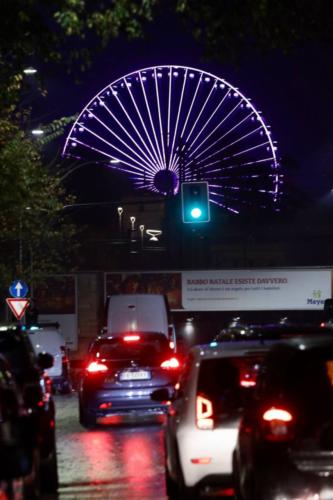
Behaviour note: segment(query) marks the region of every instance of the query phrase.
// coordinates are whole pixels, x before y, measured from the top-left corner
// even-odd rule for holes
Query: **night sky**
[[[49,93],[48,98],[37,102],[34,111],[34,117],[43,117],[47,120],[80,112],[90,99],[109,83],[129,72],[149,66],[168,64],[190,66],[205,70],[225,79],[240,89],[246,96],[251,98],[256,108],[262,111],[264,119],[271,127],[273,138],[278,141],[278,153],[281,158],[286,158],[292,180],[299,189],[312,197],[319,198],[324,196],[333,188],[333,127],[331,119],[333,87],[332,50],[311,47],[302,49],[291,55],[284,55],[278,52],[263,56],[245,54],[237,67],[210,62],[204,59],[202,49],[173,17],[166,17],[152,24],[145,39],[132,41],[120,40],[115,41],[101,54],[97,53],[91,69],[82,76],[82,83],[76,86],[73,78],[65,74],[59,66],[50,71],[45,67],[45,79]],[[82,195],[82,199],[89,202],[89,195],[93,198],[105,198],[105,184],[108,172],[101,174],[103,188],[92,193],[92,188],[87,192],[85,186],[90,173],[86,171],[73,176],[71,182],[75,184],[77,193]],[[122,183],[126,190],[127,180]],[[63,145],[65,137],[58,144]]]

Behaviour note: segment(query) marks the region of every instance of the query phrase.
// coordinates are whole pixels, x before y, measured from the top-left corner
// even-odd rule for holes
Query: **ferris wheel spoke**
[[[213,92],[216,88],[215,85],[217,81],[216,78],[211,89],[200,111],[185,141],[186,145],[187,144],[201,116],[204,111],[209,100]],[[230,93],[230,89],[227,93],[229,94]]]
[[[100,149],[93,146],[89,145],[84,142],[77,139],[75,139],[76,142],[86,148],[94,151],[112,160],[113,156],[106,152]],[[128,172],[140,174],[143,171],[137,167],[132,165],[125,161],[122,161],[122,164],[125,164],[133,169],[134,170],[128,171]],[[123,171],[122,167],[116,167],[111,164],[110,163],[110,168],[114,169],[121,170]]]
[[[217,170],[222,172],[226,170],[234,169],[238,169],[245,166],[250,167],[255,166],[261,163],[266,163],[273,160],[275,158],[271,156],[271,157],[264,158],[259,160],[252,161],[239,163],[232,165],[225,166],[217,168],[219,169]],[[206,169],[206,167],[211,166],[215,164],[220,163],[220,159],[216,161],[209,164],[205,165],[205,172],[209,174],[210,170]]]
[[[269,144],[269,141],[265,141],[265,142],[259,144],[255,146],[248,148],[237,153],[230,155],[232,156],[226,157],[225,157],[226,159],[233,158],[240,156],[256,149],[258,149]]]
[[[231,133],[234,131],[250,118],[253,114],[253,111],[246,116],[239,122],[211,144],[204,149],[200,154],[198,154],[196,158],[200,157],[203,154],[216,145]]]
[[[168,98],[168,102],[167,121],[167,146],[169,150],[170,140],[170,130],[171,110],[171,106],[172,86],[172,67],[170,67],[169,71]]]
[[[252,147],[247,148],[239,153],[223,157],[218,160],[220,163],[226,160],[228,160],[235,157],[240,155],[245,154],[253,150],[257,149],[266,145],[270,143],[268,141]],[[239,165],[243,166],[258,163],[262,161],[266,161],[266,159],[262,159],[258,160],[255,160],[245,163],[236,164],[235,167],[239,166]],[[206,161],[210,158],[216,155],[219,151],[215,153],[210,155],[204,159],[197,163],[200,163]],[[230,166],[225,167],[221,166],[221,170],[223,168],[230,168]]]
[[[217,130],[221,127],[221,125],[225,123],[230,116],[240,107],[241,103],[240,101],[222,120],[222,121],[218,123],[218,124],[206,137],[196,148],[192,153],[194,156],[194,153],[198,151],[216,131]]]
[[[161,139],[161,143],[163,158],[164,165],[167,166],[166,160],[165,147],[164,143],[163,130],[161,112],[160,102],[158,84],[158,77],[156,72],[156,68],[155,66],[154,71],[155,83],[156,97],[158,113],[160,132]]]
[[[186,68],[184,76],[181,94],[179,103],[178,107],[178,111],[176,121],[175,128],[173,136],[172,144],[170,154],[170,167],[172,167],[174,162],[173,151],[174,151],[175,141],[177,134],[178,130],[179,118],[181,111],[184,93],[185,88],[186,84],[187,73],[188,69]]]
[[[139,71],[139,76],[144,99],[150,122],[151,127],[155,141],[156,146],[157,148],[158,154],[160,161],[160,166],[162,169],[164,168],[163,161],[160,149],[158,140],[156,134],[154,125],[147,97],[142,78],[141,74]]]
[[[147,145],[141,134],[125,108],[117,94],[115,94],[115,97],[117,101],[131,125],[138,135],[139,136],[142,143],[145,147],[147,151],[151,156],[152,154]],[[148,139],[151,144],[152,150],[154,154],[152,157],[153,165],[155,162],[159,163],[159,159],[153,145],[152,144],[148,133],[145,127],[144,122],[142,122],[145,131]],[[140,119],[140,117],[142,118],[138,110],[137,111]],[[136,105],[135,101],[133,105]]]
[[[199,88],[202,82],[203,73],[201,72],[192,100],[185,121],[180,137],[182,139],[184,135],[186,128],[188,122],[191,115],[192,109],[198,93]]]
[[[238,143],[246,139],[255,133],[259,131],[262,127],[261,124],[260,126],[253,130],[242,136],[236,140],[230,143],[216,151],[213,156],[217,156],[215,155],[218,154],[224,151]],[[207,157],[197,163],[200,163],[205,160],[212,156],[211,154],[211,156]]]
[[[123,125],[119,119],[113,114],[109,108],[106,103],[104,103],[104,107],[109,114],[113,119],[116,122],[126,135],[135,145],[141,153],[146,159],[148,163],[147,166],[151,166],[151,161],[155,162],[156,161],[148,148],[148,151],[151,156],[149,159],[148,155],[145,152],[132,136]],[[142,137],[141,140],[143,142]]]
[[[207,127],[215,115],[221,107],[225,101],[228,95],[228,93],[226,93],[221,101],[219,102],[214,111],[210,116],[194,139],[189,146],[189,149],[192,149],[193,145],[195,144],[199,137],[204,131]],[[193,151],[193,152],[194,153],[196,150]]]
[[[190,107],[187,113],[184,125],[180,135],[181,140],[182,139],[185,133],[186,127],[191,115],[192,111],[196,98],[197,97],[199,88],[202,83],[203,74],[201,71],[196,88],[194,92]]]
[[[122,155],[128,158],[133,162],[139,165],[142,168],[138,168],[138,170],[140,170],[144,169],[144,165],[136,160],[113,144],[108,141],[102,137],[98,134],[91,130],[83,124],[80,124],[82,128],[95,137],[101,141],[106,144],[114,150],[118,151]],[[110,155],[110,159],[114,156]],[[123,160],[120,161],[124,162]]]
[[[98,117],[91,111],[92,112],[90,112],[93,118],[97,121],[109,132],[114,136],[128,149],[142,161],[146,166],[150,167],[150,163],[147,163],[137,152],[130,146],[117,134],[111,129]]]

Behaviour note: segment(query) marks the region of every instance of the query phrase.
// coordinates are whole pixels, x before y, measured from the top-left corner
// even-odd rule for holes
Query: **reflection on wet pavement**
[[[165,499],[163,432],[163,427],[154,425],[98,428],[93,430],[86,430],[80,426],[78,419],[77,400],[76,394],[69,396],[57,396],[57,436],[59,480],[60,478],[59,498],[69,500],[82,498],[97,499],[107,499],[111,498],[124,499]]]

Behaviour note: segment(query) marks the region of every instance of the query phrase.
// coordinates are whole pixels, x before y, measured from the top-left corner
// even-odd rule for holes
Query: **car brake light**
[[[244,379],[245,380],[241,380],[240,383],[241,387],[247,388],[254,387],[255,387],[256,383],[256,382],[252,380],[248,380]]]
[[[213,414],[213,407],[212,402],[208,399],[201,396],[197,396],[196,401],[196,410],[197,428],[204,430],[209,430],[213,429],[214,425]]]
[[[191,463],[196,464],[210,464],[212,460],[211,457],[202,457],[198,458],[193,458],[191,459]]]
[[[175,348],[175,343],[172,341],[170,341],[169,344],[170,349],[174,350],[173,349]]]
[[[173,357],[169,359],[168,359],[161,363],[161,368],[166,369],[178,369],[180,366],[180,364],[177,358]]]
[[[88,365],[86,369],[88,373],[103,373],[107,371],[108,369],[108,367],[104,364],[97,361],[93,361]]]
[[[123,340],[126,342],[135,342],[140,340],[140,336],[138,335],[127,335],[123,337]]]
[[[104,402],[99,405],[99,409],[107,409],[111,408],[112,404],[111,402]]]
[[[282,441],[289,440],[292,436],[291,427],[291,423],[293,420],[293,416],[289,411],[282,408],[272,407],[263,413],[262,418],[266,425],[265,430],[265,436],[267,440],[272,441]]]
[[[263,414],[263,419],[266,421],[270,422],[276,420],[278,420],[284,422],[290,422],[292,419],[292,415],[287,411],[283,409],[279,408],[272,407]]]

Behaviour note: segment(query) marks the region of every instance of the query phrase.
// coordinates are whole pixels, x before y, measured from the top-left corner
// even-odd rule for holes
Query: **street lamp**
[[[34,129],[30,132],[35,136],[40,136],[44,134],[44,131],[41,129],[36,128],[38,129]]]
[[[122,221],[123,207],[119,206],[117,209],[118,214],[119,218],[119,229],[121,233],[122,230]]]
[[[141,246],[143,247],[144,231],[145,227],[144,225],[140,225],[139,228],[141,235]]]
[[[135,216],[131,216],[130,218],[131,226],[131,230],[134,231],[135,229],[135,224],[136,218]]]
[[[28,67],[24,69],[23,72],[26,75],[33,75],[37,73],[37,69],[33,67]]]

